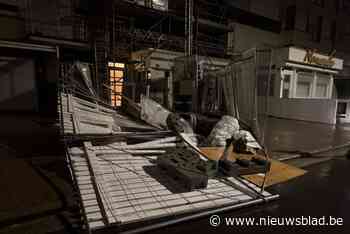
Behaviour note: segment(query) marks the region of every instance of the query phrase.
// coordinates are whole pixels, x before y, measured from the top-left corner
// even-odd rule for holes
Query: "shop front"
[[[307,50],[294,47],[286,47],[275,51],[274,58],[274,67],[271,79],[271,87],[269,102],[269,114],[276,117],[299,120],[323,123],[332,124],[336,124],[337,102],[334,90],[334,77],[338,72],[342,70],[343,64],[343,60],[334,57],[334,54],[328,55],[322,55],[313,50]]]

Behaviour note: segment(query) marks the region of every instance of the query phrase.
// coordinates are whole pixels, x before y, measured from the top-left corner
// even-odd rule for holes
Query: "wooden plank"
[[[93,109],[97,109],[103,111],[105,113],[111,113],[111,114],[115,113],[115,110],[114,109],[110,109],[101,105],[97,105],[96,107],[96,103],[85,100],[75,97],[73,97],[76,102],[81,105],[89,106],[90,107]]]
[[[81,119],[89,121],[95,121],[104,122],[109,124],[114,122],[114,120],[111,116],[107,116],[103,114],[98,113],[98,114],[92,112],[86,111],[79,111],[75,112],[80,116]]]
[[[72,98],[72,95],[70,94],[68,94],[67,97],[68,98],[67,107],[68,112],[74,112],[74,106]]]
[[[93,150],[90,149],[92,146],[91,142],[84,142],[84,149],[86,153],[87,159],[88,164],[90,169],[91,177],[95,191],[96,191],[100,191],[101,187],[100,188],[99,183],[102,187],[103,183],[103,179],[99,174],[99,166],[97,161],[96,156],[93,151]],[[99,193],[100,192],[97,192],[95,195],[99,204],[100,208],[102,214],[104,219],[108,222],[112,221],[111,220],[106,214],[106,210],[107,206],[106,203]]]
[[[105,226],[103,222],[104,221],[90,221],[88,224],[90,229],[93,229],[91,230],[96,229],[102,227],[104,227]]]
[[[79,122],[79,134],[111,134],[113,133],[112,129],[106,126],[100,126],[89,124],[87,124],[83,122]]]
[[[112,122],[113,121],[106,121],[95,118],[86,117],[82,116],[79,117],[80,122],[88,124],[95,125],[103,127],[109,128]]]

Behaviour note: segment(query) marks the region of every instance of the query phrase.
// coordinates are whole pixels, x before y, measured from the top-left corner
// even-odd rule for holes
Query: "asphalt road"
[[[277,158],[281,155],[293,154],[297,151],[302,152],[307,152],[331,147],[335,147],[349,143],[350,137],[350,124],[342,124],[332,125],[286,119],[273,118],[268,118],[267,125],[265,133],[266,146],[271,155]]]

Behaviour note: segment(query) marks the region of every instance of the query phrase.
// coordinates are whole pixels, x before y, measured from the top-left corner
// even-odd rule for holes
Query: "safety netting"
[[[222,73],[221,78],[224,96],[226,110],[228,114],[235,117],[240,120],[240,122],[247,126],[259,141],[263,145],[266,137],[268,110],[268,99],[270,94],[271,74],[271,67],[272,49],[268,48],[254,48],[244,52],[222,71],[219,71]]]

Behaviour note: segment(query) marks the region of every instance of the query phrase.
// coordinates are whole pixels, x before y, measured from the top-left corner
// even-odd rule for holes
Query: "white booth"
[[[285,47],[275,51],[273,62],[274,67],[271,79],[269,105],[269,114],[272,116],[283,118],[332,124],[336,124],[336,118],[337,102],[334,91],[334,77],[343,67],[343,60],[336,58],[332,55],[323,55],[318,53],[314,50],[309,50],[293,47]]]

